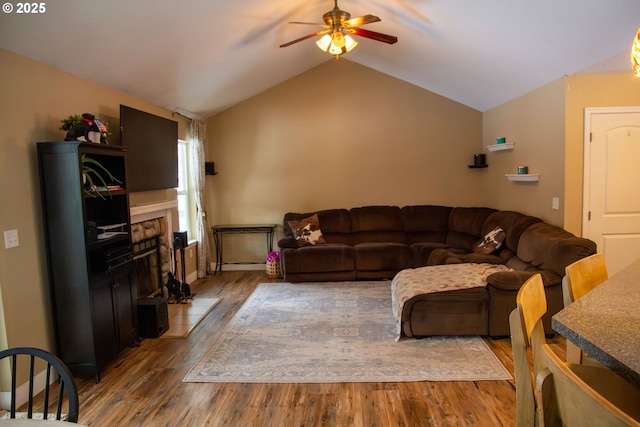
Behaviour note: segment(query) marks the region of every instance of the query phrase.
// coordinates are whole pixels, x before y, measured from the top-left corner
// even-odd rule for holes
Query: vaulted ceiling
[[[285,48],[278,48],[281,44],[316,31],[314,26],[288,24],[290,20],[322,23],[322,15],[333,8],[334,0],[184,0],[180,2],[165,0],[66,0],[44,2],[44,13],[17,14],[18,3],[10,2],[14,10],[0,14],[0,47],[20,54],[98,83],[135,95],[169,109],[200,118],[208,117],[326,61],[336,60],[317,48],[312,38]],[[358,37],[359,45],[344,58],[406,81],[481,111],[490,109],[560,77],[581,72],[630,72],[629,49],[640,24],[640,0],[339,0],[338,5],[353,17],[370,14],[380,17],[382,22],[365,25],[366,29],[397,36],[399,40],[394,46]]]

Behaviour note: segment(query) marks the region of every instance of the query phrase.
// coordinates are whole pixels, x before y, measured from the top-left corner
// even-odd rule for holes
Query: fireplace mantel
[[[170,210],[179,208],[177,200],[172,200],[170,201],[166,201],[150,203],[130,207],[131,222],[135,223],[164,216],[168,217],[169,229],[172,230],[171,223],[171,217]]]

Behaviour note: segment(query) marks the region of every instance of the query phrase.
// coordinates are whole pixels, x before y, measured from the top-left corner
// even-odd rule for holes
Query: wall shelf
[[[506,174],[505,176],[511,181],[523,181],[528,182],[539,181],[540,177],[540,174]]]
[[[477,168],[487,168],[488,166],[488,164],[484,164],[486,165],[468,165],[468,168],[474,169]]]
[[[486,148],[490,151],[495,151],[510,150],[514,148],[515,144],[515,142],[511,142],[513,143],[493,144],[495,145],[486,146]]]

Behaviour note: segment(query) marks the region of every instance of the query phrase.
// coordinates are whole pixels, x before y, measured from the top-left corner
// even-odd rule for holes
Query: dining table
[[[558,312],[552,318],[552,328],[559,334],[577,346],[606,367],[612,370],[634,385],[640,388],[640,258],[613,275],[600,285]]]

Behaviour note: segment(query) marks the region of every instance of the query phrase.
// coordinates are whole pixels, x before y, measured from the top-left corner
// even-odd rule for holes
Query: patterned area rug
[[[204,356],[185,376],[184,382],[300,383],[372,382],[449,381],[501,380],[512,379],[509,373],[480,337],[436,337],[396,341],[394,320],[391,307],[390,281],[378,282],[308,283],[299,284],[271,283],[259,285]]]

